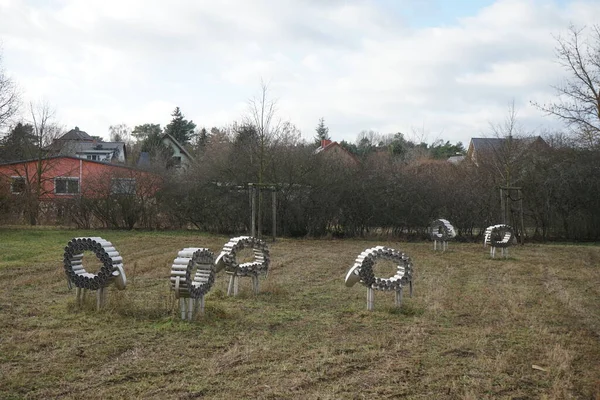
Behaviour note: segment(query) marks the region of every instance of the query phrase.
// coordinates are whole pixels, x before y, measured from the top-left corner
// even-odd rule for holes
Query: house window
[[[136,182],[135,178],[112,178],[111,183],[111,194],[115,194],[134,195],[136,191]]]
[[[54,178],[55,186],[55,194],[75,194],[79,193],[79,178],[67,177]]]
[[[16,193],[14,194],[23,193],[25,190],[26,186],[26,182],[24,177],[20,177],[16,176],[17,177],[11,177],[11,188],[10,186],[11,193]]]
[[[87,155],[87,159],[90,160],[96,161],[98,160],[98,156],[96,155]]]

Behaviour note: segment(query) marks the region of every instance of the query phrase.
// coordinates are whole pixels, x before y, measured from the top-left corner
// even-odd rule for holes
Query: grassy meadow
[[[0,230],[0,399],[109,399],[113,398],[320,399],[400,398],[417,399],[600,399],[600,247],[595,245],[531,245],[511,247],[509,260],[491,259],[481,244],[450,243],[447,253],[433,252],[431,244],[356,240],[302,240],[282,239],[271,245],[272,267],[257,296],[251,292],[250,279],[241,280],[239,297],[226,297],[227,278],[221,274],[206,300],[206,313],[190,323],[180,320],[168,280],[171,262],[180,248],[192,246],[207,247],[218,253],[228,238],[188,232],[138,232],[4,228]],[[124,292],[109,288],[106,309],[96,313],[93,292],[80,309],[75,303],[75,290],[69,291],[62,267],[63,248],[73,236],[101,236],[113,242],[125,260],[128,285]],[[359,284],[347,289],[343,278],[356,257],[363,249],[380,244],[400,249],[412,257],[415,267],[415,291],[412,299],[406,293],[401,309],[395,309],[393,293],[375,292],[375,311],[366,312],[366,288]],[[381,276],[389,276],[389,266],[379,265]]]

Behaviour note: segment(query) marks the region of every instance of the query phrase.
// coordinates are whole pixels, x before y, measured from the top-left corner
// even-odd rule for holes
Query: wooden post
[[[274,185],[272,188],[272,230],[273,242],[275,242],[276,238],[276,229],[277,225],[276,220],[276,213],[277,215],[276,208],[277,203],[276,194],[276,189]]]
[[[252,283],[254,294],[258,294],[259,292],[259,280],[258,275],[252,275]]]
[[[254,185],[250,183],[251,203],[251,235],[252,237],[256,237],[256,189]]]
[[[256,236],[254,237],[261,238],[262,236],[262,227],[263,207],[263,203],[262,188],[260,185],[258,188],[258,193],[257,222],[257,229]]]
[[[238,295],[239,283],[239,276],[235,275],[234,274],[233,292],[234,296],[236,296]]]
[[[501,219],[502,223],[505,223],[504,214],[504,195],[502,187],[500,187],[500,201],[501,215]]]
[[[519,189],[518,194],[519,192],[520,214],[521,232],[521,245],[524,245],[524,240],[525,232],[523,210],[523,200],[521,191]]]
[[[253,221],[252,214],[253,214],[252,209],[253,198],[252,183],[248,183],[248,194],[250,214],[250,227],[251,231],[250,234],[253,235],[252,229],[253,223],[254,219]]]

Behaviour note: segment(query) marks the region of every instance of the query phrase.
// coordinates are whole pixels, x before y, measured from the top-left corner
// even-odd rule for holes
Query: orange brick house
[[[18,161],[0,164],[0,185],[15,195],[34,193],[42,201],[49,201],[56,199],[74,198],[78,196],[89,197],[98,197],[108,194],[139,194],[143,191],[145,195],[156,193],[161,178],[148,172],[124,165],[89,160],[70,156],[55,156],[36,160]]]

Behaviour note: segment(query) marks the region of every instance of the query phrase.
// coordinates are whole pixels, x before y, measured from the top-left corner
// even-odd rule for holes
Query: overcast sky
[[[600,22],[600,0],[515,0],[209,0],[0,0],[0,36],[4,69],[19,84],[25,101],[44,98],[56,109],[58,121],[67,128],[78,126],[92,135],[108,136],[108,126],[123,123],[131,127],[145,123],[167,124],[176,105],[200,127],[222,126],[241,119],[247,109],[247,99],[259,94],[261,78],[270,83],[271,96],[278,99],[278,115],[294,123],[308,140],[314,136],[319,117],[324,117],[332,139],[354,141],[360,131],[370,129],[384,133],[404,132],[408,137],[429,142],[439,139],[467,143],[471,137],[490,135],[489,123],[504,119],[513,98],[523,127],[532,131],[561,128],[559,123],[531,106],[530,101],[548,102],[555,95],[550,85],[559,83],[565,76],[554,59],[555,35],[564,34],[570,23],[581,26]]]

